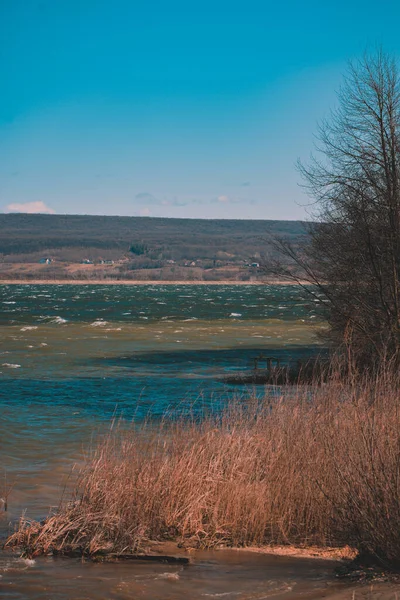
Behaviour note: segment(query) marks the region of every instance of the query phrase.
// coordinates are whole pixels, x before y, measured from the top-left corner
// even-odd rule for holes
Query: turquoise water
[[[296,286],[144,285],[135,286],[93,285],[4,285],[0,287],[0,446],[2,453],[2,467],[19,482],[25,476],[53,469],[54,463],[75,456],[97,428],[108,424],[114,415],[139,421],[146,417],[159,418],[168,413],[189,411],[217,410],[234,395],[245,393],[245,388],[224,385],[223,376],[252,368],[255,357],[261,353],[278,357],[285,361],[307,356],[319,349],[315,335],[321,320],[319,303],[312,300],[305,302]],[[13,502],[14,512],[26,507],[19,502]],[[39,516],[30,499],[28,509]],[[256,393],[265,394],[262,386]],[[16,499],[20,485],[13,494]]]
[[[101,320],[124,323],[166,320],[184,321],[188,319],[209,320],[218,320],[237,317],[244,320],[278,319],[291,321],[301,319],[311,320],[317,317],[317,302],[311,298],[307,303],[301,296],[298,286],[236,285],[105,285],[42,285],[0,285],[0,324],[8,325],[39,324],[55,322],[91,322]]]
[[[261,353],[278,357],[287,362],[319,350],[315,335],[321,320],[319,303],[312,300],[305,302],[296,286],[144,285],[135,286],[95,285],[41,285],[0,285],[0,434],[1,466],[16,483],[10,508],[14,518],[24,507],[35,517],[43,517],[44,492],[39,500],[35,494],[25,499],[23,481],[47,481],[45,474],[61,467],[65,461],[73,460],[97,429],[108,425],[114,415],[139,421],[146,417],[155,418],[187,411],[217,410],[234,395],[245,393],[245,388],[227,386],[223,380],[224,375],[253,368],[255,357]],[[256,394],[264,394],[266,389],[258,387]]]
[[[72,419],[71,413],[97,420],[108,420],[116,409],[127,417],[162,414],[169,408],[201,398],[207,402],[230,395],[233,390],[222,383],[223,375],[251,368],[255,358],[262,352],[287,360],[305,356],[314,351],[315,335],[319,317],[319,305],[314,301],[304,302],[295,286],[150,286],[15,285],[0,287],[0,360],[1,404],[15,418],[42,424],[40,419],[53,411],[58,421],[65,415]]]
[[[171,417],[186,411],[218,410],[232,397],[242,394],[244,403],[249,390],[224,384],[224,375],[253,368],[255,357],[262,353],[290,361],[320,351],[316,335],[321,326],[321,310],[318,302],[304,301],[295,286],[148,285],[132,286],[106,285],[41,285],[0,285],[0,499],[7,487],[12,486],[7,513],[0,517],[0,535],[5,536],[23,511],[31,518],[42,518],[57,504],[74,462],[79,461],[95,433],[107,427],[114,415],[139,421],[145,418],[159,419],[167,413]],[[128,598],[133,591],[142,597],[163,598],[159,588],[170,586],[170,598],[212,596],[211,587],[224,595],[230,584],[204,559],[201,568],[189,572],[189,588],[177,589],[175,580],[161,581],[166,569],[143,567],[134,581],[124,566],[107,567],[111,588],[103,596],[101,576],[95,567],[70,566],[82,598]],[[0,597],[2,583],[12,586],[13,598],[69,598],[71,584],[64,567],[47,560],[37,562],[34,568],[0,553]],[[271,560],[261,559],[243,559],[253,576],[256,568],[259,587],[265,585],[263,569]],[[280,392],[261,386],[255,392],[260,395]],[[284,590],[292,585],[281,581],[272,585]],[[128,582],[126,590],[117,586],[122,576]],[[56,576],[57,583],[50,587],[45,581]],[[198,577],[203,579],[203,588],[198,588]],[[243,598],[253,597],[243,590]],[[96,584],[90,579],[95,571]],[[236,573],[239,567],[228,567]],[[244,590],[249,586],[242,580]]]

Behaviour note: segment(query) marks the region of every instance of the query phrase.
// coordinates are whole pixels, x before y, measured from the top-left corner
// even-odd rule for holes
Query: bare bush
[[[395,60],[381,52],[350,65],[338,98],[338,107],[319,128],[316,154],[307,165],[299,165],[305,184],[314,202],[316,223],[309,225],[309,237],[297,249],[287,239],[277,243],[285,259],[284,276],[302,281],[304,289],[311,293],[318,293],[325,303],[333,341],[339,344],[350,339],[360,365],[370,367],[387,357],[400,359],[400,77]]]

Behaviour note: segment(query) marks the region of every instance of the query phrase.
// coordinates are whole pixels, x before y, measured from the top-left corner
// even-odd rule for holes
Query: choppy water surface
[[[167,411],[199,410],[205,406],[217,411],[232,395],[246,391],[224,385],[221,376],[252,367],[254,357],[262,353],[287,360],[306,356],[318,349],[315,333],[321,325],[320,305],[314,301],[303,302],[295,286],[235,286],[157,285],[125,286],[42,285],[0,285],[0,451],[2,472],[14,486],[9,499],[9,512],[0,522],[2,535],[25,508],[30,517],[41,518],[58,502],[61,487],[73,463],[90,440],[92,432],[107,425],[114,414],[139,421],[149,415],[156,420]],[[180,571],[166,566],[89,565],[71,561],[37,560],[33,565],[0,553],[0,592],[11,598],[166,598],[209,597],[256,598],[290,596],[305,585],[309,591],[327,586],[327,565],[316,566],[304,561],[302,578],[295,560],[240,555],[232,553],[199,554],[194,565]]]

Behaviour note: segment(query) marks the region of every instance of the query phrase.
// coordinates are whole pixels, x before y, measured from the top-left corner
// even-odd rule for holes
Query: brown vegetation
[[[386,370],[374,379],[333,378],[321,387],[300,388],[279,399],[240,399],[217,415],[169,422],[138,428],[119,425],[93,451],[81,471],[73,499],[42,523],[21,521],[19,529],[8,541],[8,545],[22,547],[27,554],[77,551],[91,555],[100,552],[137,552],[151,540],[177,540],[187,545],[209,547],[221,544],[239,546],[270,544],[285,545],[351,546],[392,564],[400,559],[400,440],[399,377]]]

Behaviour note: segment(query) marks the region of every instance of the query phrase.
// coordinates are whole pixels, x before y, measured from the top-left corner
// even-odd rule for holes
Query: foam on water
[[[64,318],[60,316],[44,315],[43,317],[42,315],[38,317],[41,322],[56,324],[66,324],[68,321]]]

